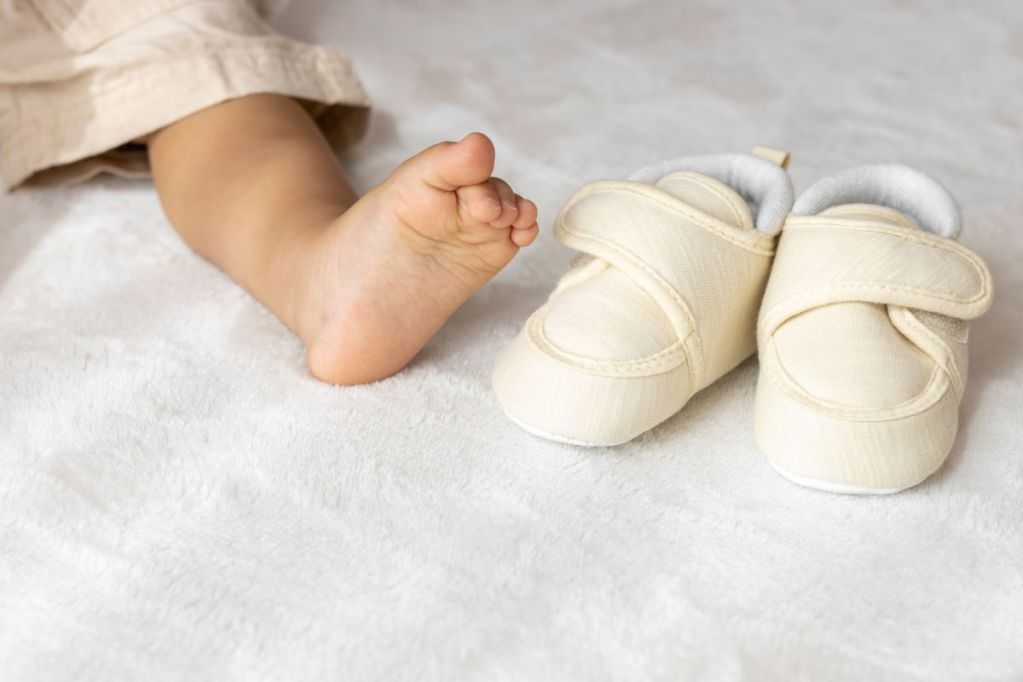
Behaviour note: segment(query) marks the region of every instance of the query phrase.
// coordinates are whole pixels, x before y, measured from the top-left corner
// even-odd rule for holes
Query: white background
[[[965,209],[964,243],[988,259],[996,281],[996,305],[972,327],[971,371],[958,442],[944,470],[913,491],[887,498],[833,496],[796,487],[777,477],[755,449],[751,420],[756,361],[748,362],[692,401],[681,414],[626,447],[589,451],[537,441],[504,419],[488,388],[492,362],[565,269],[569,255],[548,233],[460,311],[406,372],[373,386],[335,389],[308,378],[300,344],[261,306],[177,241],[148,184],[104,179],[70,191],[28,190],[0,198],[0,678],[6,680],[682,680],[1006,680],[1023,678],[1023,300],[1023,8],[1012,0],[1001,2],[567,2],[308,2],[293,4],[276,22],[293,35],[347,48],[377,106],[371,136],[344,160],[358,188],[370,188],[401,159],[435,141],[483,129],[498,146],[498,173],[541,206],[541,224],[548,229],[562,201],[585,180],[618,177],[665,156],[750,149],[756,142],[789,149],[797,191],[820,176],[860,163],[902,161],[931,173],[950,188]]]

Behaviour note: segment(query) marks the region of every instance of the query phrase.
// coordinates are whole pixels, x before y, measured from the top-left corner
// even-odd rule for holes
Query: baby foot
[[[359,384],[383,378],[402,369],[464,301],[508,263],[520,247],[529,245],[538,234],[536,205],[516,194],[505,181],[491,177],[496,152],[488,137],[475,132],[457,143],[441,142],[412,157],[314,238],[296,292],[294,328],[306,345],[309,368],[315,377],[334,384]]]

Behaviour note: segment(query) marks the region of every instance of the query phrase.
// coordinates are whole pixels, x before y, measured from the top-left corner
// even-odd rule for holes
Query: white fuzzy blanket
[[[1023,9],[1018,2],[748,2],[739,10],[713,2],[480,2],[296,3],[278,21],[295,35],[347,46],[378,105],[374,132],[346,163],[360,188],[376,183],[401,158],[434,141],[481,128],[499,145],[498,173],[539,202],[547,228],[563,200],[583,181],[621,175],[667,155],[744,150],[759,142],[791,149],[796,187],[852,164],[896,159],[923,168],[951,187],[965,209],[964,242],[989,260],[998,288],[995,307],[973,327],[971,374],[958,444],[943,471],[915,490],[892,497],[842,497],[797,488],[778,477],[756,451],[750,427],[756,363],[747,363],[695,399],[680,415],[626,447],[593,451],[551,444],[526,435],[503,417],[488,388],[494,358],[551,288],[570,255],[548,235],[463,308],[406,372],[373,386],[326,387],[307,376],[299,343],[266,310],[181,244],[166,224],[149,184],[107,180],[70,191],[21,191],[0,200],[0,680],[39,680],[1023,680],[1023,265]]]

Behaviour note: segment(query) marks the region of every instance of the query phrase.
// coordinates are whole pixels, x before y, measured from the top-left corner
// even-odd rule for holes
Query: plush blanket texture
[[[625,447],[592,451],[548,443],[525,434],[502,415],[488,387],[493,361],[564,270],[570,254],[547,234],[461,310],[406,371],[377,385],[336,389],[308,377],[300,344],[271,314],[178,241],[146,182],[103,180],[72,190],[24,190],[0,198],[0,675],[5,682],[65,680],[1023,680],[1023,228],[1023,6],[1016,2],[760,2],[596,1],[292,3],[276,22],[295,36],[346,46],[377,105],[372,135],[345,161],[357,186],[368,189],[404,157],[430,143],[478,129],[491,133],[499,149],[498,173],[537,201],[548,229],[561,203],[585,180],[618,177],[665,156],[748,149],[758,142],[790,149],[796,189],[853,164],[897,160],[923,168],[951,188],[965,211],[963,242],[988,259],[996,281],[996,305],[972,328],[971,371],[958,442],[945,468],[921,487],[893,497],[840,497],[795,487],[775,474],[754,448],[751,417],[756,361],[748,362],[700,395],[676,417]]]

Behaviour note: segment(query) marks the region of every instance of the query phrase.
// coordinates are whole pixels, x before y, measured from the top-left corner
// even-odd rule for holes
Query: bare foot
[[[536,205],[514,193],[505,181],[492,177],[495,150],[488,137],[475,132],[457,143],[442,142],[405,161],[389,177],[307,242],[293,297],[293,326],[306,345],[309,368],[316,378],[335,384],[359,384],[383,378],[403,369],[462,303],[507,264],[520,248],[531,243],[538,234]]]

